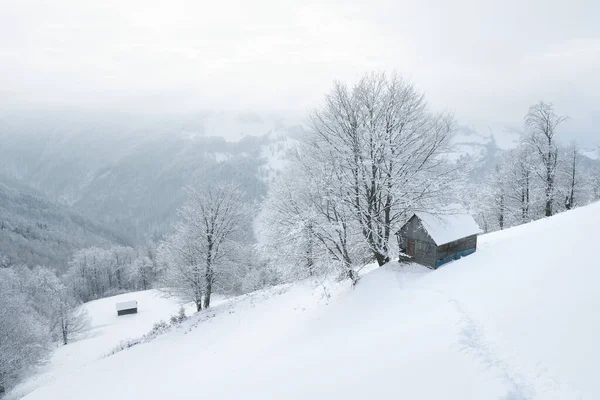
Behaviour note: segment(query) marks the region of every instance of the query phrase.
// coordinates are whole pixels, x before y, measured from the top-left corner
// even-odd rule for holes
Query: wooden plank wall
[[[415,240],[415,250],[416,254],[414,261],[420,264],[435,268],[436,256],[436,251],[437,247],[435,243],[422,227],[420,222],[416,216],[413,216],[400,230],[399,247],[405,251],[408,246],[408,240]]]

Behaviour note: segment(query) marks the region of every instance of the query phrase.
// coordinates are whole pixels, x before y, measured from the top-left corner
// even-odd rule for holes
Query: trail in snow
[[[448,299],[448,301],[457,311],[460,315],[462,325],[460,342],[463,346],[463,350],[469,351],[477,356],[483,364],[498,371],[503,380],[507,382],[510,388],[509,392],[504,396],[504,400],[520,400],[535,399],[533,384],[522,374],[508,365],[493,348],[487,339],[481,324],[474,320],[470,313],[468,313],[460,303],[454,299]],[[438,294],[444,296],[443,292]]]
[[[415,281],[407,279],[406,274],[401,273],[404,268],[402,266],[391,269],[394,273],[399,289],[411,289],[411,286],[420,291],[433,294],[438,297],[444,302],[451,304],[460,316],[459,344],[461,345],[461,351],[467,351],[475,356],[487,367],[498,371],[503,380],[507,383],[510,388],[509,392],[504,396],[503,400],[526,400],[534,398],[534,394],[533,385],[528,381],[524,375],[514,370],[495,353],[486,338],[482,328],[460,302],[450,297],[441,291],[415,286]]]
[[[497,371],[498,375],[507,383],[510,389],[501,400],[518,400],[547,399],[553,398],[560,399],[577,399],[582,398],[581,394],[573,390],[568,384],[560,381],[546,372],[547,368],[538,364],[536,368],[528,368],[523,365],[517,365],[509,360],[509,355],[515,352],[497,351],[494,342],[489,339],[484,324],[477,320],[463,303],[439,290],[422,288],[421,290],[437,295],[453,306],[460,316],[460,340],[461,350],[475,355],[481,363],[491,370]]]
[[[389,269],[394,272],[398,288],[404,290],[414,289],[437,296],[444,302],[452,305],[460,317],[459,328],[459,342],[460,350],[472,354],[488,369],[493,371],[509,386],[509,391],[503,396],[501,400],[528,400],[533,399],[564,398],[575,399],[582,398],[581,394],[577,393],[568,385],[551,376],[546,372],[547,368],[540,365],[528,372],[524,366],[518,366],[508,360],[508,356],[502,356],[503,352],[496,350],[495,345],[485,334],[486,329],[481,321],[477,320],[464,304],[458,300],[439,290],[421,287],[410,272],[410,265],[400,265]]]

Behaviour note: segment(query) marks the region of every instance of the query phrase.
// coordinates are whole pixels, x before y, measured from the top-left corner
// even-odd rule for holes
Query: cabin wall
[[[476,250],[477,244],[477,235],[472,235],[444,245],[437,247],[436,262],[436,267],[441,265],[454,259],[458,256],[462,256],[470,254]]]
[[[415,252],[413,260],[419,264],[434,268],[437,260],[436,253],[437,247],[435,243],[427,233],[421,226],[419,219],[415,215],[400,229],[398,238],[399,246],[401,251],[408,254],[409,246],[409,241],[414,241],[414,248]]]
[[[137,312],[137,308],[133,308],[131,309],[120,310],[118,312],[117,310],[118,316],[132,314],[136,314]]]

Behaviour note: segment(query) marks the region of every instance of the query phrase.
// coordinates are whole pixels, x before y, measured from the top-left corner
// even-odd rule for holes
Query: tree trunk
[[[205,310],[210,307],[210,301],[212,292],[213,274],[212,264],[213,254],[213,248],[214,244],[209,235],[208,245],[208,249],[206,263],[205,281],[206,287],[206,291],[204,297],[204,302],[203,306]]]
[[[68,335],[67,328],[63,327],[62,332],[63,341],[63,345],[67,345],[68,341]]]
[[[504,226],[505,210],[504,200],[504,196],[505,195],[501,194],[500,199],[500,207],[499,220],[499,224],[500,230],[503,230]]]
[[[314,257],[313,255],[314,251],[313,246],[314,248],[313,238],[314,240],[313,233],[313,229],[312,224],[309,224],[307,228],[308,240],[306,252],[307,270],[309,276],[314,276]]]
[[[351,280],[352,284],[352,287],[356,286],[356,285],[360,278],[357,272],[352,269],[351,267],[347,266],[347,277]]]
[[[204,309],[206,309],[210,307],[210,303],[212,291],[212,287],[213,273],[212,268],[207,268],[206,279],[206,292],[204,296],[204,306],[203,304]]]
[[[374,252],[375,257],[379,266],[383,266],[385,264],[390,261],[390,260],[389,256],[385,255],[382,254],[378,252]]]
[[[553,179],[549,170],[548,173],[547,178],[546,195],[545,214],[546,218],[552,216],[552,212],[553,200],[552,196],[553,186]]]
[[[547,175],[546,176],[546,193],[545,216],[547,217],[552,216],[553,198],[554,171],[556,163],[556,155],[554,155],[554,160],[552,150],[548,151],[548,156],[546,168]],[[549,148],[552,149],[552,142],[549,137]],[[552,163],[554,163],[554,169],[552,164]]]
[[[575,188],[576,178],[576,162],[577,160],[575,150],[573,156],[572,172],[570,189],[570,193],[568,199],[568,205],[567,210],[573,209],[574,205]]]

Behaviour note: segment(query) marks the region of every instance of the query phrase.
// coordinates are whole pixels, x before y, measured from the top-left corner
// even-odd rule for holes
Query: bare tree
[[[340,272],[342,276],[349,278],[354,285],[358,280],[358,264],[365,262],[366,246],[353,210],[344,199],[345,191],[337,174],[334,160],[317,158],[310,145],[303,144],[295,154],[288,168],[273,184],[263,207],[261,229],[264,242],[263,248],[277,259],[281,253],[287,263],[293,261],[294,267],[285,271],[293,279],[299,279],[319,273],[326,273],[332,270]]]
[[[186,301],[193,301],[196,306],[197,311],[201,311],[205,284],[202,272],[202,251],[199,245],[196,241],[197,238],[189,227],[179,222],[175,229],[175,232],[168,237],[160,245],[158,249],[158,260],[163,269],[160,279],[160,283],[164,289]]]
[[[315,275],[317,266],[314,258],[318,258],[315,237],[316,212],[311,201],[310,191],[306,177],[296,163],[292,163],[271,185],[267,196],[261,207],[261,211],[258,221],[261,253],[275,265],[289,264],[289,268],[283,268],[282,272],[288,280],[296,280]]]
[[[496,166],[495,177],[494,181],[495,193],[494,200],[497,211],[499,229],[502,230],[505,228],[507,208],[506,199],[506,193],[505,182],[502,175],[504,171],[501,171],[499,166]]]
[[[546,216],[551,216],[553,212],[556,173],[558,164],[558,147],[555,140],[555,136],[559,125],[567,119],[567,117],[557,115],[554,110],[554,106],[550,103],[540,102],[531,106],[525,118],[525,126],[530,134],[530,142],[538,155],[542,165],[541,170],[537,171],[537,175],[544,182],[545,206],[544,210]]]
[[[525,223],[531,220],[531,209],[533,197],[533,179],[534,167],[531,161],[526,147],[521,144],[512,154],[512,156],[509,160],[512,176],[510,182],[511,194],[513,199],[518,205],[520,223]]]
[[[342,199],[351,209],[375,259],[381,266],[389,260],[389,239],[395,226],[409,210],[439,195],[442,191],[439,178],[448,172],[442,168],[444,161],[440,155],[448,141],[453,125],[453,119],[448,115],[430,113],[423,95],[417,92],[414,87],[396,76],[388,77],[384,74],[367,74],[352,90],[338,82],[327,96],[325,106],[313,114],[311,121],[311,129],[306,141],[314,155],[322,160],[335,160],[336,175],[344,192]]]
[[[60,332],[63,345],[67,345],[75,336],[87,330],[90,324],[90,319],[86,310],[77,299],[70,294],[65,286],[61,285],[55,292],[55,308],[52,319],[53,323],[52,330]]]
[[[589,183],[591,190],[592,201],[596,201],[600,200],[600,166],[595,166],[597,167],[593,168],[590,174]]]
[[[242,229],[247,222],[247,216],[241,192],[233,185],[205,185],[198,189],[188,188],[189,201],[179,210],[180,220],[173,235],[164,242],[159,252],[166,268],[164,276],[164,282],[169,287],[190,300],[194,301],[198,310],[210,307],[211,296],[214,290],[214,286],[220,272],[219,268],[224,266],[224,260],[228,254],[228,244]]]
[[[574,141],[567,151],[568,162],[566,166],[566,175],[567,185],[565,197],[565,209],[569,210],[573,208],[577,205],[577,196],[579,196],[578,190],[579,190],[581,182],[580,176],[581,160],[581,154],[577,145]]]

